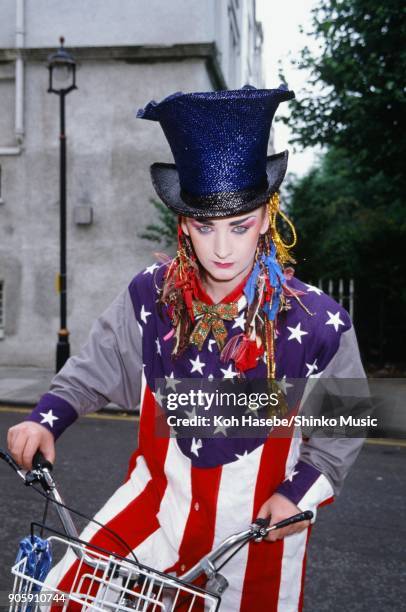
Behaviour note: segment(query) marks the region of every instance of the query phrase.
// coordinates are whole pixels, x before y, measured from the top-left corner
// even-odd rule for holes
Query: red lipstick
[[[214,261],[213,263],[218,267],[221,268],[228,268],[232,266],[234,264],[232,263],[223,263]]]

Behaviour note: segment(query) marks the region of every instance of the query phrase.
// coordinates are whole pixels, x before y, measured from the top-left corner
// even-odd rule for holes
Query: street
[[[305,612],[338,612],[344,610],[354,612],[391,612],[400,609],[405,590],[405,542],[406,528],[401,518],[405,516],[406,492],[405,462],[406,454],[405,443],[370,441],[364,448],[347,481],[341,496],[332,506],[320,509],[310,542],[305,593]],[[58,442],[55,475],[66,503],[92,516],[120,484],[125,476],[128,458],[136,443],[136,422],[134,417],[97,415],[92,418],[83,418],[68,430]],[[42,521],[43,503],[41,498],[23,486],[19,478],[2,462],[0,466],[1,516],[0,527],[1,558],[0,577],[0,591],[9,591],[12,583],[10,567],[14,561],[19,540],[29,533],[30,520]],[[5,449],[6,429],[25,417],[22,410],[0,407],[0,447]],[[78,526],[84,525],[83,520],[77,520]]]

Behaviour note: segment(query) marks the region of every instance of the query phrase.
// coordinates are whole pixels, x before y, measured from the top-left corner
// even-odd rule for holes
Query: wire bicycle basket
[[[28,556],[22,557],[12,568],[14,584],[10,600],[9,612],[38,612],[52,609],[53,605],[63,612],[73,610],[101,612],[176,612],[192,612],[203,609],[207,612],[216,612],[220,604],[220,597],[176,578],[123,558],[113,553],[91,550],[83,543],[71,541],[65,537],[51,536],[46,540],[52,547],[56,545],[66,553],[67,565],[71,561],[73,555],[78,559],[74,577],[70,584],[68,592],[58,588],[59,577],[52,576],[52,582],[47,577],[41,580],[34,577],[27,566]],[[66,570],[62,564],[60,572],[61,578]],[[85,562],[90,556],[92,560],[92,566]]]

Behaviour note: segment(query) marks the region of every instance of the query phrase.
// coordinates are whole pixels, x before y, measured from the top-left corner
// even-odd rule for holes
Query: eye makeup
[[[210,233],[212,231],[213,227],[210,225],[203,222],[199,222],[195,220],[192,220],[191,224],[193,228],[197,231],[202,234]]]
[[[230,226],[236,229],[239,228],[248,229],[256,225],[257,217],[253,216],[248,217],[235,221],[229,223]],[[214,222],[207,220],[203,220],[192,219],[191,223],[194,228],[203,233],[207,233],[207,230],[214,226]]]
[[[240,224],[236,227],[243,227],[248,229],[256,225],[257,219],[256,217],[250,217],[247,221],[243,222],[242,221],[240,226]]]

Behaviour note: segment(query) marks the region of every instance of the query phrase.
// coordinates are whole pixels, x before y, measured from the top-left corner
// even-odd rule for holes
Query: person
[[[113,402],[132,411],[140,402],[139,445],[130,459],[127,479],[94,518],[119,534],[143,563],[162,571],[183,574],[229,534],[243,530],[258,517],[271,517],[272,524],[303,510],[313,510],[315,520],[317,508],[334,500],[359,450],[360,440],[340,440],[292,435],[267,435],[239,437],[224,435],[179,437],[157,433],[156,405],[162,400],[157,381],[164,381],[164,391],[175,392],[182,380],[261,381],[285,381],[315,377],[359,378],[364,376],[354,329],[348,313],[326,293],[295,278],[290,250],[278,231],[277,220],[281,214],[278,192],[287,168],[288,151],[268,156],[267,149],[273,118],[279,104],[295,96],[284,86],[267,90],[246,86],[239,90],[174,94],[137,112],[140,118],[159,122],[171,147],[175,164],[155,163],[151,166],[152,183],[163,202],[178,216],[178,250],[174,259],[150,265],[138,273],[94,324],[81,353],[70,358],[26,421],[9,429],[8,446],[16,461],[28,468],[38,447],[52,463],[55,458],[54,442],[78,417]],[[245,611],[262,609],[289,612],[302,609],[306,550],[311,527],[308,520],[269,534],[263,544],[251,543],[234,556],[222,570],[230,585],[222,599],[222,611]],[[50,580],[67,590],[78,565],[69,554],[50,574]],[[102,548],[111,549],[111,535],[89,523],[80,537]],[[114,551],[126,557],[128,550],[115,541]]]

